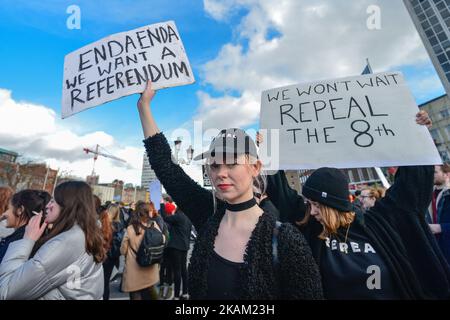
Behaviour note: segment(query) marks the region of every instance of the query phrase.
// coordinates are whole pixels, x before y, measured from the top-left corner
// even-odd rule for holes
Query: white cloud
[[[430,62],[422,43],[402,1],[374,0],[342,1],[318,0],[313,2],[306,0],[268,0],[264,1],[226,0],[204,0],[204,9],[217,20],[225,20],[240,8],[246,10],[239,24],[232,28],[236,39],[223,45],[216,58],[206,63],[202,69],[204,82],[212,86],[223,95],[213,98],[203,92],[198,93],[200,104],[195,119],[203,121],[206,127],[248,126],[257,122],[258,117],[261,91],[280,86],[329,78],[356,75],[360,74],[365,66],[365,59],[369,58],[375,72],[394,70],[404,66],[428,67]],[[366,11],[369,5],[378,5],[381,10],[381,30],[372,30],[367,29],[367,21],[370,16]],[[427,80],[418,78],[411,81],[429,82],[429,87],[436,84],[436,76],[430,73]],[[413,88],[422,87],[414,83]],[[231,96],[230,91],[238,94]]]
[[[126,160],[126,164],[99,156],[95,169],[96,173],[100,175],[100,182],[112,182],[115,178],[136,184],[140,184],[144,147],[120,146],[110,134],[100,131],[92,132],[80,135],[68,129],[57,119],[54,111],[47,107],[25,102],[18,102],[13,99],[9,90],[0,89],[0,147],[17,152],[25,158],[40,162],[45,161],[55,169],[59,168],[74,175],[84,178],[91,173],[93,164],[93,154],[86,155],[83,151],[84,146],[93,149],[96,143],[107,149],[109,153]]]

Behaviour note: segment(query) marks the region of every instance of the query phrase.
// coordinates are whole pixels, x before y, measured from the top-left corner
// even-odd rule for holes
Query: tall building
[[[141,186],[145,188],[146,189],[148,189],[149,183],[157,179],[155,172],[152,169],[148,161],[148,158],[146,153],[144,153],[143,158],[143,166],[141,180]]]
[[[450,0],[404,0],[405,5],[422,40],[434,66],[439,76],[447,94],[450,94]]]
[[[433,125],[430,131],[432,137],[440,155],[443,161],[448,162],[450,161],[450,102],[448,95],[443,95],[419,105],[419,109],[420,108],[428,112],[430,117],[433,122]]]

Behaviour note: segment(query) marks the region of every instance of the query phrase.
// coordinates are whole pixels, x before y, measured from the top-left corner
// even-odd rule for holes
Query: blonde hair
[[[260,174],[253,178],[253,182],[252,189],[258,193],[263,194],[266,192],[267,182],[267,178],[261,169]],[[211,177],[211,169],[210,167],[211,163],[207,163],[205,166],[207,176],[211,183],[213,198],[214,213],[216,212],[217,208],[216,193],[217,191],[214,185],[213,181]],[[256,164],[258,160],[256,158],[246,154],[245,157],[245,164],[237,164],[240,165],[246,165],[248,166]],[[210,161],[210,159],[207,160]]]
[[[344,212],[338,210],[325,205],[319,204],[320,214],[321,218],[321,222],[323,226],[323,230],[318,237],[323,240],[332,235],[337,233],[337,230],[341,227],[347,227],[353,222],[355,217],[355,213],[350,211]],[[302,225],[307,224],[311,218],[311,208],[309,204],[306,210],[305,217],[297,224]]]
[[[110,204],[107,209],[108,215],[111,222],[120,222],[120,208],[118,204]]]
[[[363,191],[367,190],[369,191],[369,195],[370,197],[374,197],[377,200],[384,197],[385,195],[386,190],[384,188],[380,187],[368,187],[370,188],[365,188],[361,190]]]

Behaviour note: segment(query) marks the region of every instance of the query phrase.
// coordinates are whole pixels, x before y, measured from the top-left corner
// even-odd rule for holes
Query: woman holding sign
[[[269,177],[268,190],[269,197],[279,210],[284,210],[292,215],[303,214],[303,219],[299,224],[310,245],[321,272],[325,297],[329,299],[444,299],[450,297],[450,271],[425,221],[425,213],[430,202],[433,183],[434,166],[411,166],[399,168],[395,177],[395,183],[387,190],[386,195],[364,214],[355,213],[349,199],[348,180],[340,170],[333,168],[318,168],[308,179],[303,186],[302,193],[305,200],[290,188],[283,171]],[[432,125],[426,112],[422,111],[417,114],[416,122],[420,125]]]
[[[213,187],[212,192],[201,187],[195,182],[176,164],[172,162],[170,147],[164,135],[160,132],[152,115],[149,105],[155,94],[149,82],[138,103],[138,108],[145,137],[144,141],[150,163],[158,178],[179,207],[190,219],[199,233],[198,238],[191,257],[189,271],[189,293],[192,299],[319,299],[323,297],[319,271],[304,237],[291,224],[284,224],[278,227],[273,216],[260,208],[256,203],[253,191],[253,182],[260,175],[261,163],[257,158],[256,147],[253,141],[244,131],[237,129],[223,130],[212,142],[209,150],[196,158],[206,158],[207,168]]]

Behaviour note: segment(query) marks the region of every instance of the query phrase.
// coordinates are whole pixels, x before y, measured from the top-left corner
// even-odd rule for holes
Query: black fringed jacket
[[[272,238],[275,221],[272,215],[265,212],[260,218],[249,240],[244,257],[244,263],[240,270],[242,299],[323,299],[320,273],[304,236],[289,224],[282,224],[279,230],[278,241],[278,266],[274,266],[272,252]],[[184,172],[181,167],[173,162],[171,156],[171,150],[167,141],[161,132],[154,136],[147,138],[144,142],[151,167],[166,190],[180,208],[191,220],[199,234],[189,265],[189,293],[193,299],[207,299],[207,279],[209,262],[214,249],[214,242],[217,235],[220,222],[225,212],[224,203],[217,199],[217,209],[214,214],[213,196],[211,192],[201,187]]]

